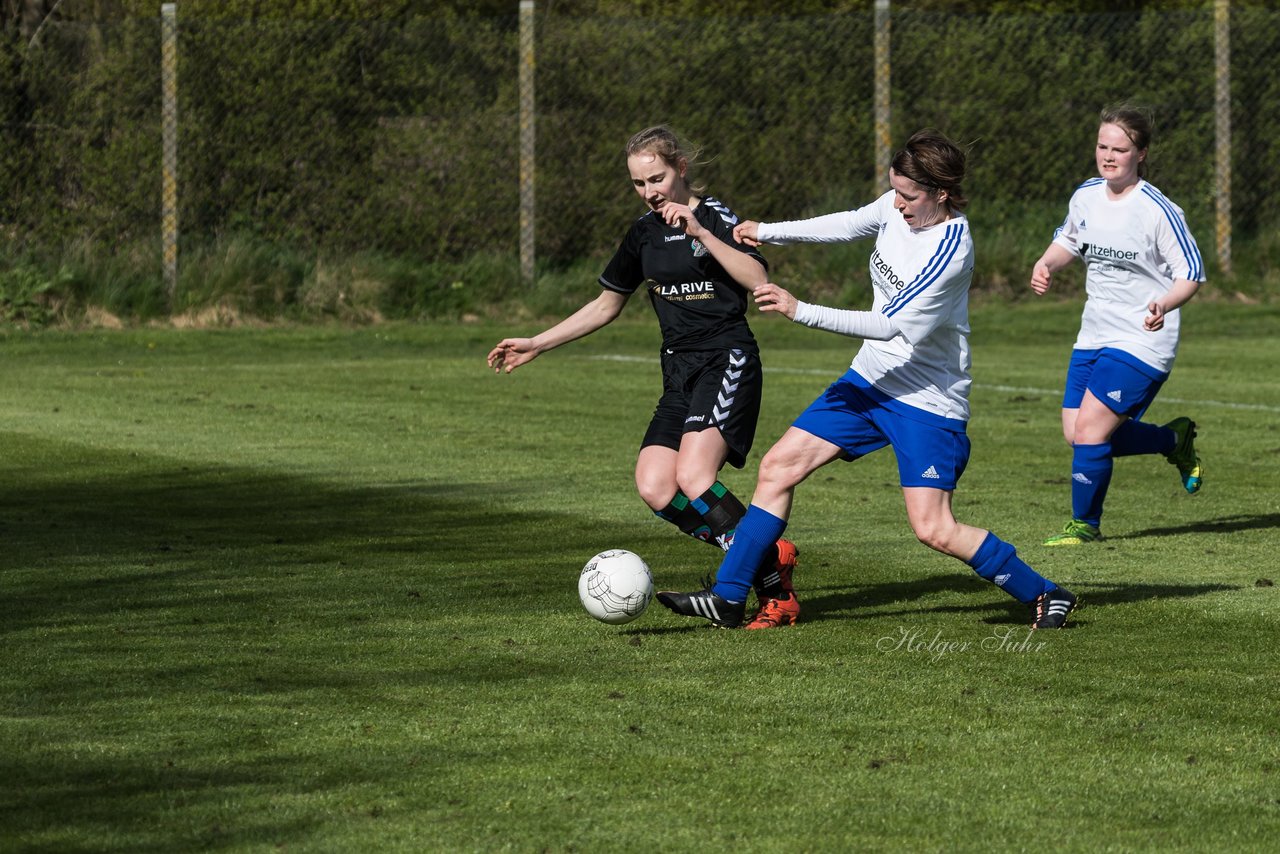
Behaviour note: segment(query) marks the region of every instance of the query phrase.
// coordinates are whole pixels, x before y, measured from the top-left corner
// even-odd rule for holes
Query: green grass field
[[[1149,415],[1153,421],[1188,413],[1199,421],[1207,485],[1190,498],[1162,458],[1119,460],[1098,545],[1068,551],[1038,545],[1069,517],[1069,452],[1060,436],[1058,392],[1079,313],[1074,303],[974,308],[973,458],[954,502],[961,520],[994,529],[1040,571],[1082,595],[1083,606],[1068,629],[1027,636],[1025,611],[961,564],[926,550],[908,530],[890,452],[824,469],[800,488],[789,534],[801,546],[802,623],[774,632],[722,632],[653,607],[634,623],[616,628],[588,619],[576,599],[577,572],[594,552],[617,546],[643,554],[661,586],[686,590],[717,563],[717,553],[653,519],[635,495],[630,466],[659,388],[656,323],[641,304],[610,328],[501,378],[484,370],[484,353],[500,337],[537,328],[460,325],[0,334],[4,404],[0,538],[0,851],[376,850],[650,851],[655,850],[1276,850],[1280,845],[1280,601],[1275,586],[1280,524],[1280,308],[1199,304],[1188,308],[1179,365]],[[722,478],[746,499],[756,461],[802,408],[847,365],[857,343],[770,319],[756,321],[767,368],[764,415],[749,467]]]

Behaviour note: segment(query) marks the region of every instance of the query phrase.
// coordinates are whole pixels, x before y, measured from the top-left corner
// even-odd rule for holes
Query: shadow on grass
[[[572,506],[547,500],[548,510],[511,512],[513,492],[503,484],[418,482],[349,485],[300,476],[235,468],[185,466],[171,461],[21,439],[28,459],[57,460],[57,465],[15,466],[0,473],[0,634],[123,610],[174,609],[193,615],[239,605],[250,615],[280,602],[313,599],[312,612],[395,601],[428,610],[447,585],[451,607],[482,613],[510,612],[511,596],[522,597],[522,608],[550,601],[572,587],[583,560],[601,549],[602,525],[582,522]],[[623,543],[640,550],[671,536],[663,527],[639,522],[607,528],[608,544]],[[637,500],[636,519],[648,522]]]
[[[388,751],[385,773],[432,778],[431,770],[406,771],[387,738],[350,728],[368,715],[373,696],[388,728],[422,718],[422,697],[453,691],[464,709],[470,685],[487,689],[489,698],[528,681],[550,681],[567,665],[539,649],[536,616],[577,602],[573,593],[581,564],[605,542],[650,550],[673,535],[636,508],[637,524],[604,526],[583,519],[576,506],[491,483],[341,481],[231,467],[185,466],[178,461],[11,436],[0,470],[0,630],[6,650],[0,690],[13,739],[0,786],[0,825],[31,850],[74,850],[102,837],[127,850],[238,848],[308,841],[333,792],[348,792],[365,778],[344,759],[351,748]],[[271,799],[300,804],[291,817],[273,812]],[[513,607],[535,618],[523,627],[511,619]],[[515,503],[548,508],[513,512]]]
[[[1140,539],[1150,537],[1160,537],[1200,533],[1228,533],[1240,531],[1280,528],[1280,514],[1273,513],[1256,515],[1237,515],[1173,526],[1151,528],[1107,537],[1108,540]]]
[[[984,614],[982,621],[989,624],[1022,624],[1028,621],[1028,607],[1010,599],[980,578],[962,573],[941,575],[910,581],[889,582],[862,587],[854,587],[821,595],[801,595],[804,621],[819,621],[833,619],[863,620],[929,614]],[[1240,588],[1223,584],[1093,584],[1072,585],[1072,590],[1080,596],[1082,608],[1107,607],[1151,600],[1195,597]],[[970,604],[922,604],[912,607],[902,605],[934,596],[957,595],[982,599]]]
[[[15,759],[9,773],[28,781],[14,801],[14,821],[8,824],[5,841],[17,845],[11,850],[38,851],[110,850],[121,847],[133,852],[169,852],[177,850],[232,850],[265,846],[277,840],[276,848],[286,847],[284,840],[308,840],[325,824],[324,818],[233,814],[226,807],[227,794],[258,788],[286,791],[295,788],[309,769],[302,763],[280,757],[248,767],[202,768],[196,771],[174,762],[157,763],[117,756],[109,759],[80,758],[73,767],[64,766],[56,781],[50,781],[47,767]],[[198,808],[207,819],[186,823],[172,822],[172,829],[140,816],[171,815]],[[123,816],[138,817],[137,827],[129,832],[127,847],[121,845]],[[146,804],[147,813],[139,811],[139,804]]]

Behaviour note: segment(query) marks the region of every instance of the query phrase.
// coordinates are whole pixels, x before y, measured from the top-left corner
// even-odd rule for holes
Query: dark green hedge
[[[185,252],[243,236],[317,253],[374,252],[419,262],[448,261],[518,249],[518,18],[446,14],[378,20],[251,20],[184,13],[180,23],[180,219]],[[671,122],[714,156],[698,169],[714,194],[753,218],[793,217],[868,202],[874,189],[872,16],[858,13],[653,18],[543,15],[537,42],[538,255],[554,266],[609,254],[640,207],[629,188],[620,151],[629,134],[650,123]],[[1073,186],[1091,174],[1096,112],[1107,102],[1131,97],[1155,108],[1158,124],[1152,180],[1185,208],[1206,254],[1211,254],[1215,188],[1212,11],[1149,11],[1078,14],[993,14],[898,10],[893,19],[893,138],[896,143],[921,125],[937,126],[971,147],[971,216],[993,240],[1000,229],[1049,239]],[[48,24],[37,42],[10,28],[0,41],[0,233],[7,255],[61,251],[67,244],[121,245],[159,240],[160,150],[159,24],[153,18]],[[1280,168],[1280,83],[1271,69],[1280,44],[1280,12],[1249,6],[1233,12],[1234,225],[1239,240],[1276,231],[1280,206],[1271,190]]]

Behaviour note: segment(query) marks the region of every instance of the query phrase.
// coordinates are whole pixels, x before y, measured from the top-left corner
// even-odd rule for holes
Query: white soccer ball
[[[587,562],[580,575],[578,588],[582,604],[590,615],[603,622],[611,624],[624,624],[637,618],[647,607],[653,596],[653,582],[649,568],[639,556],[627,550],[615,549],[599,553]]]

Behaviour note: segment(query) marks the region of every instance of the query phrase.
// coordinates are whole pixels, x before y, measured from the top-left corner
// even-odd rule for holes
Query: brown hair
[[[1146,108],[1130,104],[1119,104],[1106,107],[1101,111],[1099,117],[1100,125],[1113,124],[1120,128],[1138,151],[1145,151],[1149,148],[1153,132],[1154,121],[1151,112]],[[1140,178],[1145,178],[1147,173],[1147,162],[1145,156],[1138,162],[1137,173]]]
[[[657,125],[645,129],[635,134],[624,147],[624,158],[644,152],[651,152],[677,171],[680,167],[680,161],[684,161],[687,169],[691,168],[698,160],[702,150],[682,139],[667,125]],[[705,192],[705,185],[693,182],[688,171],[685,172],[685,183],[694,194],[700,195]]]
[[[903,148],[895,154],[891,163],[894,171],[927,188],[933,193],[946,190],[948,204],[956,210],[962,210],[969,203],[962,186],[966,170],[966,155],[955,143],[938,131],[928,128],[918,131],[909,138]]]

